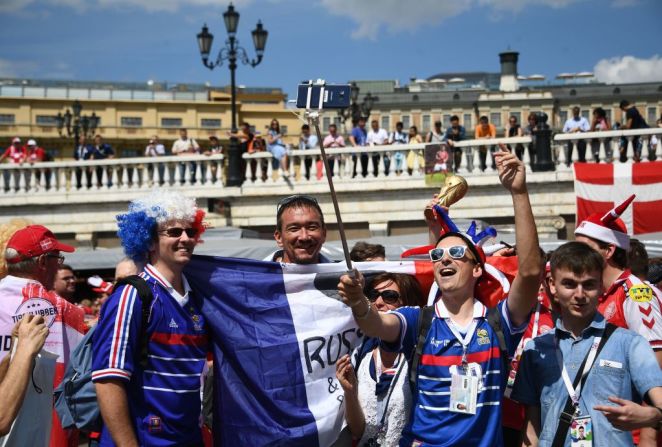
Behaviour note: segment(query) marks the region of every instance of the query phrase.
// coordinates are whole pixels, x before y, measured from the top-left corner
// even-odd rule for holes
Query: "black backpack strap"
[[[431,325],[434,315],[434,306],[426,306],[421,309],[418,320],[417,339],[416,345],[412,354],[411,364],[410,362],[409,380],[412,392],[415,392],[417,384],[417,371],[427,335]]]
[[[123,285],[129,285],[135,288],[141,301],[141,308],[142,312],[141,317],[141,330],[139,340],[139,348],[140,357],[139,364],[143,369],[147,366],[148,348],[149,335],[147,331],[153,298],[153,294],[151,289],[145,280],[141,277],[137,275],[132,275],[121,279],[116,282],[114,287],[113,292]]]
[[[565,440],[567,436],[568,430],[572,423],[575,413],[575,407],[569,395],[564,407],[560,415],[558,427],[553,440],[552,447],[561,447],[565,444]],[[595,361],[609,338],[618,327],[610,323],[607,323],[596,352]],[[586,364],[590,351],[589,350],[578,370],[577,374],[573,383],[573,388],[576,388],[580,381],[582,382],[582,390],[590,372],[590,371],[582,377],[582,372]]]
[[[507,378],[510,371],[511,364],[509,359],[509,355],[501,322],[500,311],[498,307],[489,308],[487,314],[487,322],[494,332],[497,337],[502,361],[502,370]]]

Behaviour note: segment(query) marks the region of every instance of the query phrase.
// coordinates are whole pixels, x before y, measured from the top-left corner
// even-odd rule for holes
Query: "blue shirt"
[[[357,126],[352,129],[351,134],[354,138],[356,145],[361,146],[365,146],[366,144],[367,136],[367,132],[364,127],[363,129],[358,126]]]
[[[110,145],[106,143],[103,143],[99,146],[95,146],[94,149],[94,155],[95,159],[105,159],[109,157],[110,156],[114,155],[114,151]]]
[[[466,131],[464,127],[462,126],[458,126],[458,132],[454,135],[452,126],[447,128],[444,134],[444,140],[460,141],[465,139],[466,137]]]
[[[114,379],[124,381],[133,427],[140,445],[159,446],[182,446],[202,443],[199,421],[201,405],[200,394],[200,378],[206,359],[207,339],[203,317],[190,300],[182,305],[173,294],[174,290],[152,265],[147,265],[142,275],[152,290],[154,296],[147,331],[149,335],[147,365],[144,371],[140,364],[140,347],[139,336],[142,317],[142,305],[135,289],[130,286],[123,286],[111,295],[102,307],[98,324],[93,335],[92,380]],[[104,426],[100,442],[102,446],[114,446],[108,430]]]
[[[475,415],[460,414],[449,411],[450,396],[451,366],[461,365],[462,347],[448,325],[449,314],[441,299],[435,303],[435,315],[428,332],[417,373],[417,389],[413,397],[412,415],[404,430],[400,446],[411,446],[413,441],[423,442],[422,446],[477,446],[490,447],[503,445],[501,422],[501,402],[507,378],[503,368],[497,336],[486,320],[487,308],[478,301],[474,299],[474,317],[478,323],[469,344],[467,359],[470,363],[478,363],[482,369],[481,388],[477,401],[477,410]],[[401,307],[392,313],[401,319],[400,342],[395,345],[385,344],[385,348],[396,348],[407,355],[411,354],[416,344],[419,317],[421,309],[417,307]],[[503,300],[498,306],[503,333],[511,357],[528,322],[517,328],[511,327],[506,304]]]
[[[608,396],[615,396],[630,400],[639,401],[651,388],[662,385],[662,373],[652,350],[644,338],[629,330],[618,328],[610,337],[597,357],[581,390],[580,409],[582,416],[591,416],[594,446],[621,446],[633,444],[631,433],[615,429],[601,412],[593,410],[594,405],[615,405],[608,400]],[[564,384],[556,355],[555,334],[558,338],[560,350],[571,381],[573,381],[596,336],[600,335],[605,327],[605,318],[597,312],[590,325],[582,331],[581,336],[576,339],[563,326],[561,319],[557,320],[555,329],[528,342],[524,350],[511,398],[526,405],[541,407],[541,431],[539,437],[539,447],[551,446],[558,426],[559,418],[568,397],[568,392]],[[565,445],[570,447],[571,441],[569,433]]]

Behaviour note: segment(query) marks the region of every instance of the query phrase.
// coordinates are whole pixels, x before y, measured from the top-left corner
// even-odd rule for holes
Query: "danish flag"
[[[658,218],[662,207],[662,161],[650,162],[601,164],[593,163],[574,163],[576,204],[576,223],[582,222],[592,213],[605,214],[632,195],[636,193],[636,198],[630,207],[625,210],[621,217],[631,235],[662,232],[662,219]]]

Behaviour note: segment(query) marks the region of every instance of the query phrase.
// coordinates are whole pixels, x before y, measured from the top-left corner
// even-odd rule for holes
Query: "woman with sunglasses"
[[[346,418],[348,427],[353,439],[359,440],[358,446],[397,446],[400,439],[402,430],[408,419],[412,401],[411,391],[408,380],[408,364],[404,355],[382,349],[378,339],[368,339],[359,351],[356,371],[347,355],[341,358],[336,367],[336,375],[345,392]],[[377,310],[383,312],[394,310],[402,306],[418,306],[425,300],[418,281],[408,274],[383,273],[373,278],[366,286],[366,295]]]

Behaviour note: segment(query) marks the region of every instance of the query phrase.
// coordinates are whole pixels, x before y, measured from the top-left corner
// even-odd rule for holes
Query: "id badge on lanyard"
[[[467,359],[467,350],[472,337],[475,332],[477,324],[477,320],[473,320],[464,337],[462,337],[452,321],[448,318],[447,322],[449,327],[462,346],[463,352],[461,361],[461,365],[453,365],[449,368],[451,376],[451,382],[449,411],[457,413],[476,415],[477,397],[482,381],[482,373],[480,364],[476,363],[469,363]]]
[[[574,388],[562,358],[559,342],[555,335],[556,353],[557,361],[561,370],[563,382],[574,406],[574,416],[570,426],[571,447],[592,447],[593,432],[592,427],[592,422],[590,416],[581,416],[580,404],[580,400],[582,384],[589,372],[597,356],[597,351],[602,337],[596,337],[595,336],[582,371],[578,371],[582,378],[578,383],[576,388]]]

